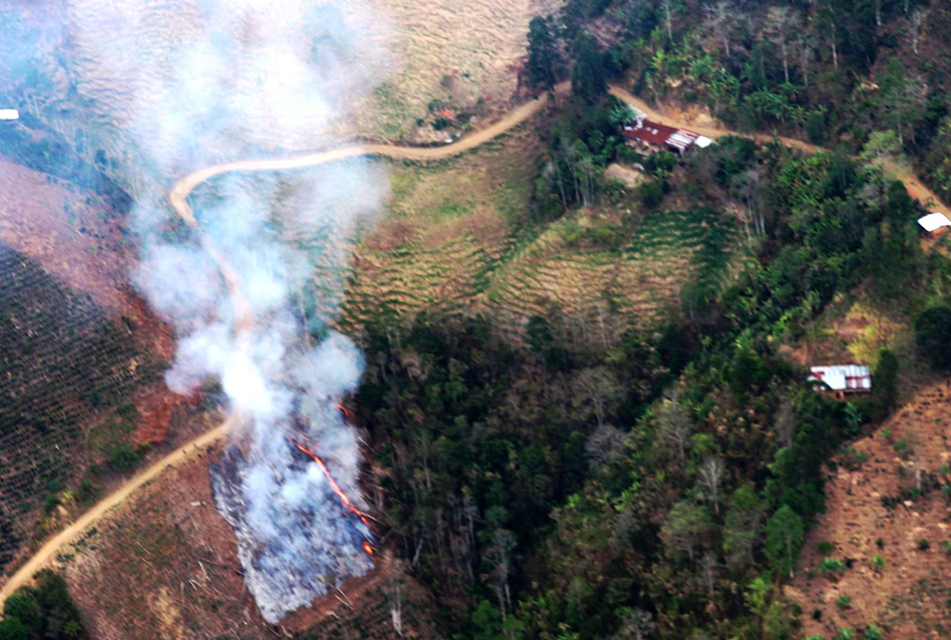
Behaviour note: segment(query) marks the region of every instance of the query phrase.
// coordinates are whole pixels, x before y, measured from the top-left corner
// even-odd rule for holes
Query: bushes
[[[121,444],[109,447],[108,452],[108,462],[111,469],[118,471],[124,471],[136,468],[140,462],[140,457],[136,451],[126,442]]]
[[[928,309],[921,313],[915,322],[916,344],[921,355],[926,358],[933,367],[941,371],[951,371],[951,307],[942,304]]]
[[[47,570],[41,573],[36,588],[26,587],[17,590],[5,602],[3,612],[4,618],[0,623],[0,640],[73,640],[87,637],[79,612],[68,593],[65,580],[59,575]]]

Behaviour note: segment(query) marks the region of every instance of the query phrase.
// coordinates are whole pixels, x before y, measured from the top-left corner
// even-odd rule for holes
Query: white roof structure
[[[682,152],[696,140],[698,134],[684,129],[679,129],[668,137],[666,141],[666,144],[675,148]]]
[[[694,144],[701,149],[709,146],[713,143],[712,139],[705,136],[700,135],[694,140]]]
[[[942,227],[951,226],[951,221],[944,214],[937,212],[933,212],[919,219],[918,223],[926,232],[931,233]]]
[[[863,365],[848,364],[844,365],[814,366],[810,368],[810,375],[807,380],[822,382],[834,391],[867,391],[871,389],[872,385],[870,367]]]
[[[18,110],[14,109],[0,109],[0,120],[18,120],[19,116]]]

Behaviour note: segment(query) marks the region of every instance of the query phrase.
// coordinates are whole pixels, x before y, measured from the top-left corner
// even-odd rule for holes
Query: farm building
[[[871,373],[869,367],[864,365],[849,364],[845,365],[816,366],[810,367],[810,374],[807,381],[820,383],[820,388],[826,391],[831,391],[835,396],[840,397],[847,393],[867,393],[871,391],[872,385]]]
[[[691,146],[695,145],[701,148],[708,146],[713,141],[706,137],[685,129],[678,129],[642,118],[621,127],[621,135],[627,140],[629,145],[634,147],[643,153],[650,153],[658,151],[670,151],[681,155]]]
[[[0,120],[17,120],[19,117],[19,112],[15,109],[0,109]]]
[[[934,212],[927,215],[919,219],[918,223],[926,235],[940,235],[944,233],[951,224],[951,220],[942,213]]]

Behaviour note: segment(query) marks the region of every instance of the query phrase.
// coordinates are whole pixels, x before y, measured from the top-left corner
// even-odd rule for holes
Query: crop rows
[[[9,530],[11,534],[0,537],[0,567],[8,563],[35,523],[37,507],[42,496],[65,488],[76,475],[76,465],[84,459],[81,448],[83,427],[99,409],[114,405],[154,372],[155,364],[135,348],[129,329],[120,321],[107,318],[88,296],[67,291],[34,262],[6,247],[0,246],[0,425],[0,530]]]

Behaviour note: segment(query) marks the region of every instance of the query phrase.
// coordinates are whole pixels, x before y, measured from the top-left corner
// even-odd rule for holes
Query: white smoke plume
[[[363,369],[362,355],[350,339],[331,331],[313,345],[314,318],[291,301],[308,285],[321,293],[320,310],[325,315],[340,295],[339,278],[312,285],[315,270],[338,272],[346,266],[346,247],[361,222],[379,209],[386,195],[386,176],[370,162],[351,162],[269,178],[225,175],[202,187],[202,197],[192,200],[199,228],[193,232],[172,231],[162,193],[139,193],[133,224],[141,239],[142,259],[133,276],[135,284],[176,329],[179,347],[165,381],[176,392],[189,393],[209,379],[218,379],[232,409],[248,417],[243,441],[212,471],[217,507],[234,527],[248,586],[266,620],[275,622],[349,576],[364,574],[373,564],[360,544],[371,536],[359,519],[346,512],[320,467],[299,454],[291,442],[303,442],[324,459],[340,488],[359,506],[359,443],[335,406],[342,395],[355,388]],[[168,179],[230,158],[276,155],[285,141],[294,147],[312,131],[342,116],[359,94],[381,79],[375,70],[386,66],[385,56],[360,38],[363,28],[380,29],[381,21],[350,0],[342,3],[295,0],[70,0],[70,40],[84,58],[79,86],[85,96],[109,105],[155,173]],[[250,328],[237,327],[240,317],[216,256],[224,255],[251,313]],[[166,48],[151,48],[156,33],[165,36]]]

